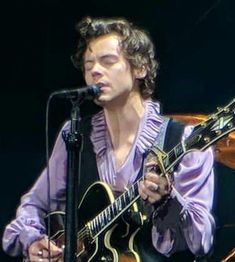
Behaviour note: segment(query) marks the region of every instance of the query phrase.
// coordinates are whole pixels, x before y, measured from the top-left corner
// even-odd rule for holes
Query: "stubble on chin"
[[[100,97],[96,98],[93,100],[96,105],[103,107],[105,105],[105,101],[100,100],[99,98]]]

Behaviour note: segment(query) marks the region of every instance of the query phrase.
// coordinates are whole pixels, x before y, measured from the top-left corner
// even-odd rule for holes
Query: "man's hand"
[[[62,249],[58,247],[51,241],[50,242],[50,255],[48,250],[49,246],[49,241],[47,237],[42,238],[42,239],[34,241],[30,246],[28,250],[28,258],[30,262],[48,262],[50,257],[50,262],[57,262],[62,261]]]
[[[161,176],[155,172],[154,171],[150,171],[150,172],[145,173],[144,177],[142,181],[140,181],[138,190],[140,195],[143,200],[147,200],[152,204],[153,204],[161,200],[162,198],[170,193],[170,186],[168,181],[166,177],[165,176]],[[154,164],[150,162],[151,163],[146,164],[147,168]]]

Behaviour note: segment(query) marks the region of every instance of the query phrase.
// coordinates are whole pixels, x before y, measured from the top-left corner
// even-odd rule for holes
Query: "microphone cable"
[[[53,97],[53,94],[49,96],[48,100],[47,98],[46,109],[46,117],[45,122],[46,120],[45,127],[45,137],[46,145],[45,143],[46,163],[46,167],[47,185],[47,213],[48,211],[47,218],[47,226],[48,244],[48,250],[49,262],[51,262],[51,251],[50,247],[51,235],[51,219],[49,214],[51,213],[51,204],[50,193],[51,195],[50,188],[50,170],[49,163],[50,159],[49,154],[49,119],[50,103]]]

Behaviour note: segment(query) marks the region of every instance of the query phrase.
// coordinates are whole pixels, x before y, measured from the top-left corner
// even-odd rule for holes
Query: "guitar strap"
[[[81,130],[80,130],[83,137],[83,149],[81,157],[81,168],[80,185],[78,195],[78,203],[80,203],[82,197],[90,185],[99,180],[98,170],[96,161],[96,157],[94,152],[93,149],[93,145],[90,139],[91,130],[92,128],[91,122],[92,116],[87,116],[82,119],[81,124]]]
[[[135,246],[137,250],[142,262],[179,262],[186,261],[190,262],[195,261],[195,257],[189,250],[185,250],[185,241],[182,233],[180,227],[178,228],[176,233],[178,240],[176,244],[177,250],[181,250],[168,258],[159,253],[155,249],[152,244],[152,239],[151,235],[152,223],[154,223],[154,220],[151,215],[150,218],[144,225],[136,236],[135,239]],[[161,149],[167,153],[181,141],[185,125],[180,122],[164,116],[164,120],[153,146]],[[158,215],[162,216],[167,223],[166,224],[176,223],[179,219],[179,210],[181,210],[181,207],[175,199],[170,199],[167,204],[167,208],[169,213],[164,212]],[[146,208],[146,203],[140,200],[139,205],[142,210],[152,213],[153,211],[153,207],[150,203]],[[164,225],[157,225],[158,229],[164,232],[167,228],[164,227]],[[142,176],[142,171],[139,175],[139,177]],[[145,208],[142,206],[145,205]]]
[[[167,123],[167,128],[165,133],[164,142],[164,146],[162,147],[165,152],[167,152],[169,151],[178,144],[181,140],[185,126],[183,123],[172,119],[166,118]],[[154,142],[157,143],[157,141]]]

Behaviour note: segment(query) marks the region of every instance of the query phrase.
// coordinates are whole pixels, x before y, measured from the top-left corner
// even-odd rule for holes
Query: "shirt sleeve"
[[[153,216],[152,236],[153,244],[158,251],[166,256],[170,256],[172,253],[189,248],[191,252],[197,256],[200,256],[208,253],[213,243],[213,237],[215,226],[215,222],[211,213],[213,202],[214,192],[213,151],[211,147],[203,152],[196,150],[187,153],[182,159],[177,169],[173,174],[173,181],[171,194],[171,198],[163,209],[163,212],[155,213]],[[191,127],[186,127],[183,138],[187,137],[191,131]]]
[[[29,245],[34,241],[43,237],[46,233],[46,227],[44,219],[48,211],[62,210],[63,212],[65,205],[65,190],[66,180],[67,158],[67,154],[64,142],[62,136],[62,130],[66,130],[68,127],[68,121],[59,133],[54,146],[49,162],[49,169],[45,168],[33,186],[21,199],[21,201],[16,213],[16,218],[9,223],[6,227],[3,236],[2,245],[3,243],[3,248],[9,255],[16,256],[22,254],[26,255]],[[50,195],[50,202],[48,202],[48,192]]]

